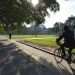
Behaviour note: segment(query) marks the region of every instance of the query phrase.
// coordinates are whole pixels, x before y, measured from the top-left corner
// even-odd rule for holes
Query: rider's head
[[[69,29],[69,28],[66,24],[64,27],[64,31],[68,31]]]

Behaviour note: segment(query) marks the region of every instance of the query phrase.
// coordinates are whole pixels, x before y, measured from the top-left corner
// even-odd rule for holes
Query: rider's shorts
[[[75,48],[75,42],[70,42],[66,43],[66,42],[62,45],[68,48]]]

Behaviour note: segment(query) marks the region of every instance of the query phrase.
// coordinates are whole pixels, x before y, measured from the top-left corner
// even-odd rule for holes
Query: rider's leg
[[[65,56],[65,53],[64,44],[62,44],[61,47],[63,55],[61,56]]]
[[[68,62],[71,63],[71,59],[72,53],[72,48],[69,48],[68,55],[69,53]]]

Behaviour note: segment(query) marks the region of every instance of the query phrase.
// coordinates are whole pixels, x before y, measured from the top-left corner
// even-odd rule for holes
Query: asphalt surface
[[[48,68],[50,68],[51,71],[50,72],[51,72],[51,75],[73,75],[75,73],[74,70],[71,69],[70,65],[64,60],[61,63],[58,64],[58,63],[55,61],[55,59],[54,59],[54,55],[50,55],[50,54],[44,52],[32,47],[29,46],[12,40],[13,43],[15,43],[19,49],[21,49],[23,53],[23,52],[34,58],[38,62],[48,67]],[[52,71],[54,71],[52,72]],[[74,65],[75,66],[75,65]],[[52,73],[53,73],[53,74]],[[49,75],[50,75],[50,74]]]
[[[40,51],[39,50],[28,46],[17,42],[15,41],[13,42],[6,39],[8,39],[7,36],[0,36],[0,75],[75,75],[75,70],[70,68],[70,67],[65,60],[61,63],[60,64],[56,63],[56,62],[53,55],[48,54],[44,52]]]

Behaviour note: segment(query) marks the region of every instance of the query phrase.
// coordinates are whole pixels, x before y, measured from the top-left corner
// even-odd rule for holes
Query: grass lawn
[[[38,35],[36,38],[35,35],[13,35],[12,39],[18,40],[16,39],[21,40],[31,42],[31,43],[40,45],[40,46],[53,47],[57,47],[56,42],[55,41],[57,37],[54,35]],[[75,48],[73,51],[75,52]]]
[[[34,39],[35,38],[27,38],[29,39],[25,39],[25,41],[29,41],[34,44],[37,44],[43,46],[56,47],[55,38],[54,39],[52,38],[40,38],[42,39],[38,38]]]
[[[38,35],[36,38],[35,35],[14,35],[13,34],[12,39],[18,40],[16,39],[21,40],[22,40],[30,42],[34,44],[38,44],[38,45],[51,47],[56,47],[56,41],[55,43],[56,37],[55,35]]]

